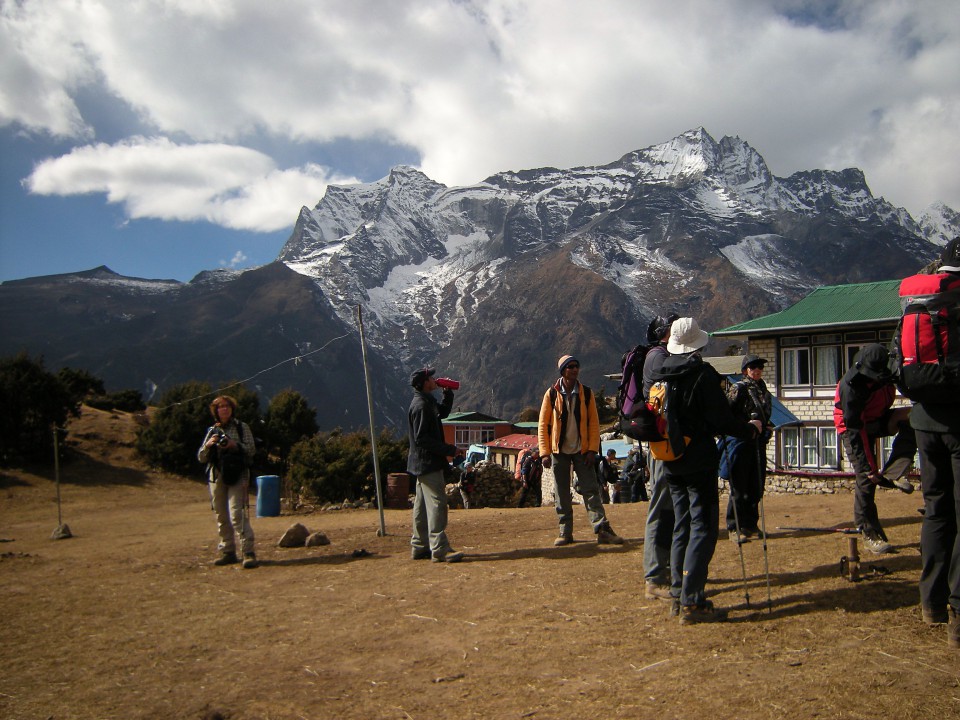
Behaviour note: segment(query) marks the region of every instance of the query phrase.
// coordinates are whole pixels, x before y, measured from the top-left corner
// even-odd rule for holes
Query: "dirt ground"
[[[585,513],[577,509],[575,546],[553,548],[557,524],[553,508],[452,510],[448,535],[469,557],[457,566],[409,560],[409,511],[385,510],[386,535],[378,538],[379,512],[358,510],[254,519],[261,568],[213,567],[217,535],[204,484],[150,472],[133,457],[130,417],[86,409],[70,433],[81,458],[61,468],[61,515],[75,537],[57,542],[49,537],[59,521],[53,473],[7,472],[0,474],[0,662],[0,718],[394,719],[477,718],[960,718],[960,655],[947,648],[944,628],[923,625],[918,607],[920,496],[880,490],[879,507],[896,554],[865,557],[863,582],[851,583],[838,572],[848,537],[839,533],[782,531],[777,526],[831,527],[851,520],[852,496],[771,496],[766,500],[770,606],[761,542],[745,544],[748,608],[736,546],[721,538],[711,569],[710,591],[717,605],[731,610],[729,623],[682,628],[663,602],[643,599],[642,542],[646,504],[607,506],[612,525],[629,540],[623,548],[590,543]],[[330,546],[282,550],[275,542],[295,520],[328,535]]]

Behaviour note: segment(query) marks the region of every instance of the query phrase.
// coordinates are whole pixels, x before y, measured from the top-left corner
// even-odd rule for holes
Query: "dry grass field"
[[[625,547],[600,547],[589,541],[585,513],[577,513],[575,545],[555,549],[556,520],[552,508],[453,510],[448,535],[469,557],[458,565],[409,560],[409,512],[386,510],[386,536],[378,537],[379,513],[359,510],[254,519],[261,568],[214,567],[216,529],[204,484],[147,470],[131,452],[133,425],[129,417],[86,409],[70,430],[79,458],[61,468],[62,512],[75,537],[50,540],[58,521],[55,486],[50,472],[8,471],[0,474],[0,661],[0,717],[22,719],[116,718],[357,719],[432,720],[439,718],[722,718],[919,719],[960,717],[960,655],[946,647],[944,628],[923,625],[918,608],[920,497],[881,490],[878,504],[896,553],[864,558],[864,580],[853,584],[838,572],[848,541],[841,533],[778,531],[777,526],[829,527],[851,520],[852,496],[770,496],[766,503],[770,589],[768,594],[761,543],[745,544],[746,589],[735,545],[722,538],[711,568],[710,592],[717,605],[731,610],[728,623],[682,628],[663,602],[643,599],[642,542],[646,504],[607,506],[614,527],[629,540]],[[328,534],[330,546],[282,550],[275,544],[284,530],[295,521]]]

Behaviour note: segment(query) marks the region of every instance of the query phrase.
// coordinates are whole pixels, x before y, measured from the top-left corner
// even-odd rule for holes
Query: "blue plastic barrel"
[[[258,490],[256,508],[257,517],[275,517],[280,515],[280,500],[279,477],[274,475],[263,475],[256,478]]]

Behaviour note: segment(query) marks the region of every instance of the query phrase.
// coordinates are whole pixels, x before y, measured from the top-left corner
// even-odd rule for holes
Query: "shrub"
[[[124,390],[113,393],[100,395],[95,395],[87,397],[86,404],[97,409],[108,411],[117,410],[125,412],[138,412],[144,410],[146,406],[140,392],[135,390]]]
[[[287,469],[291,449],[296,443],[317,434],[316,411],[309,406],[305,398],[298,392],[288,389],[280,392],[271,401],[264,418],[264,428],[265,442],[268,452],[278,456],[281,472]]]
[[[25,352],[0,360],[0,463],[7,464],[19,459],[52,458],[53,427],[63,427],[69,414],[79,415],[79,407],[69,391],[59,379],[45,369],[42,358],[33,361]]]
[[[339,429],[328,433],[322,433],[300,441],[292,447],[289,460],[289,478],[292,491],[296,494],[305,494],[323,501],[338,502],[344,499],[354,500],[361,496],[372,497],[376,492],[373,480],[373,459],[368,433],[361,431],[344,434]],[[382,430],[377,439],[378,459],[382,483],[388,472],[402,471],[406,467],[407,439],[396,440],[389,430]]]
[[[255,435],[261,426],[258,395],[241,385],[232,385],[228,391],[214,392],[207,383],[189,382],[174,387],[164,393],[157,403],[160,407],[153,416],[148,426],[139,431],[137,439],[137,449],[150,463],[167,471],[190,475],[201,469],[196,456],[207,430],[214,423],[208,407],[216,395],[226,394],[236,398],[239,407],[238,418],[249,424]]]
[[[105,389],[103,380],[94,376],[89,371],[64,367],[58,372],[57,377],[78,404],[90,395],[105,396]]]

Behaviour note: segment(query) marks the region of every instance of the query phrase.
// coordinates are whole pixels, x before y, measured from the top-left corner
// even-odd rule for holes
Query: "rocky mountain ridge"
[[[558,356],[572,351],[583,359],[585,381],[610,394],[614,389],[602,374],[616,370],[623,350],[642,338],[650,316],[667,310],[696,316],[708,330],[779,310],[817,286],[903,277],[935,257],[940,246],[960,231],[960,217],[950,208],[935,206],[918,221],[871,192],[859,169],[802,171],[781,179],[772,174],[760,154],[739,137],[715,140],[701,127],[663,144],[629,153],[607,165],[566,169],[548,168],[500,172],[473,186],[448,188],[410,167],[396,167],[380,182],[330,188],[314,209],[303,208],[277,263],[248,271],[203,273],[187,284],[121,279],[104,270],[0,285],[6,352],[18,341],[44,352],[51,363],[82,362],[113,384],[140,388],[146,380],[162,389],[184,379],[243,379],[289,357],[310,355],[256,378],[266,391],[288,385],[304,392],[318,408],[322,427],[358,427],[367,422],[356,318],[363,307],[380,423],[403,427],[410,369],[432,363],[465,381],[457,405],[512,419],[524,406],[538,406]],[[28,296],[36,317],[73,317],[71,329],[43,332],[20,311]],[[336,356],[308,351],[342,335]]]

